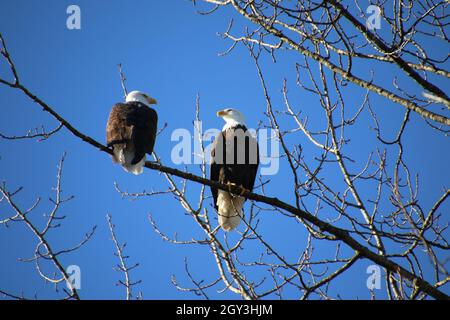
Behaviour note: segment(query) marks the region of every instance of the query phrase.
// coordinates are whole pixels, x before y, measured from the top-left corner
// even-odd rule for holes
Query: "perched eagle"
[[[230,184],[240,186],[247,190],[252,191],[256,177],[259,163],[259,148],[256,140],[245,127],[243,114],[235,109],[227,109],[217,112],[217,116],[222,117],[226,123],[221,132],[216,136],[212,146],[211,157],[210,179],[225,184]],[[218,218],[220,226],[226,231],[230,231],[238,226],[243,215],[243,206],[246,199],[241,196],[232,194],[226,191],[211,188],[214,201],[214,206],[218,213]]]
[[[148,106],[157,103],[156,100],[141,92],[137,91],[133,91],[126,95],[126,103],[118,103],[114,105],[110,113],[106,128],[107,142],[107,146],[112,148],[113,152],[113,162],[121,164],[125,171],[138,175],[142,173],[146,157],[146,153],[151,155],[154,147],[156,137],[158,116],[155,110]]]

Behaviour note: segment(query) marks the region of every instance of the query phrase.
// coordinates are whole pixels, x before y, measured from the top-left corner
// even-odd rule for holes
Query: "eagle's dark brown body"
[[[146,153],[150,155],[153,151],[156,138],[158,116],[155,110],[147,106],[140,102],[118,103],[114,105],[110,113],[106,129],[107,139],[107,146],[113,148],[114,153],[113,158],[114,161],[122,164],[127,171],[127,166],[131,168],[143,160]]]

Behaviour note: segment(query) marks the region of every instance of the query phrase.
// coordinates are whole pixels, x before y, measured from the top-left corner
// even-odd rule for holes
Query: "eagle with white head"
[[[127,94],[125,103],[118,103],[114,105],[110,113],[106,128],[107,144],[113,151],[113,161],[122,165],[125,171],[138,175],[142,173],[146,158],[146,154],[152,154],[156,138],[158,117],[156,111],[149,106],[158,102],[145,93],[138,91],[133,91]]]
[[[245,125],[245,120],[243,114],[238,110],[230,108],[217,112],[217,116],[222,117],[225,122],[222,132],[217,135],[213,143],[211,154],[211,158],[210,179],[219,183],[239,186],[251,192],[253,189],[257,173],[259,162],[259,148],[257,142]],[[218,217],[219,223],[223,230],[230,231],[238,226],[243,216],[243,207],[246,200],[243,196],[231,194],[230,192],[211,187],[211,191],[214,199],[214,206],[218,213]]]

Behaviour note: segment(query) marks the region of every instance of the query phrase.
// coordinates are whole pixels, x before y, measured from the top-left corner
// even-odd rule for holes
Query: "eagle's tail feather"
[[[127,150],[127,148],[121,147],[118,145],[114,145],[113,153],[114,151],[113,160],[116,162],[121,164],[125,171],[138,175],[143,173],[143,168],[145,164],[146,157],[145,153],[142,158],[134,163],[136,157],[134,151]]]
[[[131,164],[127,166],[124,165],[124,169],[128,172],[138,175],[143,173],[143,168],[145,164],[145,161],[146,157],[144,154],[144,157],[137,163],[133,165],[134,164]]]
[[[239,224],[242,218],[243,214],[243,206],[245,201],[244,197],[232,195],[228,192],[219,189],[218,195],[217,202],[219,221],[220,226],[226,231],[230,231],[236,228]]]
[[[123,144],[113,144],[112,147],[113,153],[112,158],[114,163],[118,163],[122,164],[124,161],[123,151],[125,147],[125,144],[121,143]]]

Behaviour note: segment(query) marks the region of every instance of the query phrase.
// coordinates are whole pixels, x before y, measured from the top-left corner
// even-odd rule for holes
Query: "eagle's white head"
[[[221,110],[217,112],[217,116],[222,117],[226,123],[223,129],[224,129],[238,125],[245,125],[245,120],[244,116],[239,110],[230,108],[226,108],[228,109]]]
[[[144,103],[142,104],[149,106],[147,105],[157,104],[157,102],[155,99],[144,93],[139,91],[132,91],[126,95],[126,102],[137,102]]]

